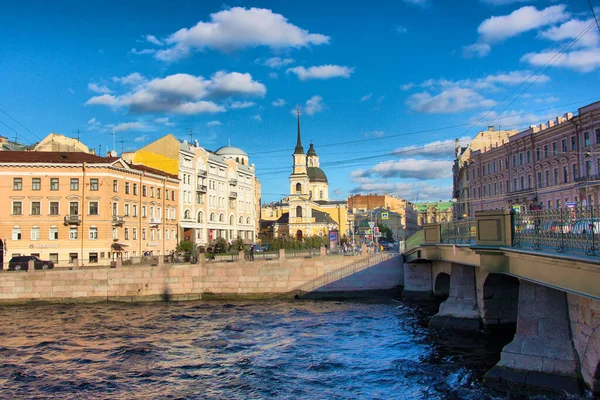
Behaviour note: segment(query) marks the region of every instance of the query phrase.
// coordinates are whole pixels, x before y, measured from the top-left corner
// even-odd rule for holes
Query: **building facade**
[[[393,195],[366,194],[366,195],[357,194],[348,197],[348,207],[352,214],[361,211],[366,211],[375,210],[379,208],[391,211],[398,214],[402,221],[403,228],[407,237],[415,233],[419,228],[417,214],[417,208],[415,204],[405,199],[399,198]]]
[[[449,201],[439,201],[437,202],[423,202],[417,203],[418,221],[418,225],[421,227],[426,224],[449,222],[454,218],[453,202]]]
[[[469,168],[468,188],[466,194],[470,215],[477,211],[492,209],[513,208],[519,210],[548,209],[564,207],[568,203],[572,205],[589,205],[598,204],[600,192],[600,101],[578,109],[577,117],[569,113],[545,124],[534,126],[511,137],[509,141],[503,145],[485,152],[477,151],[472,153]]]
[[[15,255],[35,255],[63,266],[78,264],[106,264],[111,261],[128,259],[145,255],[165,255],[174,250],[177,244],[177,226],[179,181],[176,175],[171,175],[143,165],[128,164],[121,158],[97,156],[80,152],[28,152],[6,151],[0,153],[0,184],[8,195],[0,198],[0,261],[6,263]]]

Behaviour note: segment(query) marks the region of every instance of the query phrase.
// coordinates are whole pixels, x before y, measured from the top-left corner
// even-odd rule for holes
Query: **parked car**
[[[44,260],[39,259],[37,256],[15,256],[9,261],[8,270],[18,271],[21,270],[28,270],[30,260],[34,260],[34,269],[40,269],[45,270],[54,268],[54,264],[52,261]]]

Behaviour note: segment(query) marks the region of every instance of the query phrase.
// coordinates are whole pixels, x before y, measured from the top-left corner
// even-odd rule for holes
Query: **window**
[[[568,166],[563,166],[563,183],[568,183]]]
[[[78,253],[69,253],[69,263],[74,263],[77,259],[78,261]]]
[[[117,216],[118,214],[118,204],[114,202],[112,204],[112,214],[110,215],[114,216]]]
[[[501,160],[499,160],[499,170],[502,171],[503,167],[503,161]],[[468,180],[468,177],[467,178]]]
[[[151,206],[150,209],[150,218],[154,218],[155,217],[154,210],[154,206]],[[187,217],[186,219],[189,219],[190,217],[189,210],[186,210],[186,214],[184,214],[188,216]]]
[[[557,156],[557,142],[553,142],[552,145],[552,154],[553,156]]]
[[[528,150],[526,153],[526,157],[527,163],[531,163],[531,151]]]
[[[58,228],[55,226],[51,226],[49,229],[49,240],[58,240]]]
[[[130,206],[129,204],[125,204],[124,207],[124,216],[129,216],[129,212]]]
[[[135,182],[133,185],[133,195],[137,195],[138,193],[138,186]]]
[[[521,190],[525,189],[525,180],[524,176],[521,176],[520,179],[520,188]]]
[[[77,178],[71,178],[70,181],[70,190],[73,191],[78,191],[79,189],[79,179]]]
[[[595,133],[596,135],[596,144],[600,144],[600,129],[596,129]]]
[[[545,185],[546,187],[550,186],[550,172],[551,171],[547,170],[545,172]]]
[[[301,193],[302,191],[302,187],[301,183],[297,183],[296,186],[296,193]]]
[[[571,150],[577,150],[577,140],[576,136],[571,136]]]
[[[487,173],[490,174],[491,172],[491,165],[492,164],[488,163],[487,168]]]
[[[143,185],[142,188],[142,196],[145,197],[147,196],[147,190],[146,185]]]
[[[592,166],[591,161],[586,161],[586,177],[591,177],[592,173]]]
[[[77,202],[70,202],[69,207],[69,214],[72,215],[77,215],[79,214],[78,209],[79,203]]]
[[[37,191],[41,190],[41,178],[32,178],[32,189],[33,191]]]
[[[157,188],[157,198],[160,199],[161,199],[161,189],[159,188]]]
[[[170,240],[169,230],[167,228],[165,231],[165,238],[166,240]]]
[[[536,149],[536,161],[540,161],[541,157],[541,150],[538,146]]]
[[[17,240],[21,240],[21,229],[18,227],[14,227],[12,231],[12,240],[17,241]]]
[[[51,201],[50,203],[49,210],[49,214],[52,215],[59,215],[59,202],[55,201]]]
[[[137,217],[137,205],[133,205],[132,207],[132,211],[133,217]]]
[[[522,152],[519,155],[519,165],[523,165],[524,161],[524,156]]]
[[[212,222],[215,221],[216,217],[215,213],[211,213],[210,216],[209,220]]]
[[[554,168],[554,184],[557,185],[560,183],[559,180],[559,172],[558,168]]]
[[[296,217],[302,217],[302,208],[301,206],[297,206],[296,209]],[[485,187],[484,189],[484,196],[485,194]]]
[[[573,164],[572,168],[573,172],[573,179],[577,179],[578,177],[578,175],[577,164]]]
[[[113,192],[118,192],[118,182],[117,180],[113,180]]]
[[[124,228],[124,238],[125,240],[129,240],[129,228]]]
[[[513,155],[513,167],[517,167],[517,156],[515,155]]]
[[[541,172],[537,172],[537,188],[542,188],[542,176]]]
[[[98,179],[90,179],[90,191],[98,191],[99,189],[99,184]]]
[[[528,175],[528,184],[527,188],[530,189],[531,189],[533,185],[532,184],[532,176],[530,175]]]
[[[133,227],[135,228],[132,228],[132,230],[133,240],[137,240],[137,228]]]
[[[219,216],[219,222],[225,222],[224,216],[225,215],[221,213]]]
[[[147,214],[146,216],[146,206],[142,206],[142,218],[146,218]]]
[[[56,264],[58,263],[58,253],[49,253],[49,260]]]
[[[203,219],[203,212],[201,211],[199,212],[198,213],[197,217],[197,221],[198,223],[202,223],[204,222]]]
[[[544,158],[548,158],[549,156],[549,149],[548,145],[544,145]]]
[[[13,178],[13,190],[18,190],[18,191],[22,190],[22,178]]]
[[[547,204],[547,208],[550,209],[552,209],[552,204],[551,200],[548,200]]]
[[[32,203],[31,201],[31,215],[41,215],[41,202],[37,201],[33,201]]]
[[[557,199],[556,202],[556,207],[557,209],[561,207],[561,203],[560,199]]]
[[[36,226],[35,226],[31,228],[31,232],[30,234],[31,240],[40,240],[40,228]]]
[[[562,152],[565,153],[568,151],[567,140],[568,139],[562,139]]]
[[[12,206],[12,215],[22,215],[23,212],[22,207],[22,202],[20,201],[13,201]]]
[[[112,231],[112,239],[114,240],[118,240],[118,230],[117,228],[113,228]]]
[[[498,194],[497,191],[497,183],[494,183],[494,193],[492,194],[496,195]]]
[[[175,191],[171,191],[171,200],[174,201],[175,199]]]
[[[589,147],[590,145],[590,137],[589,132],[584,132],[584,147]]]
[[[59,189],[59,179],[57,178],[51,178],[50,181],[50,190],[53,191],[58,191]]]
[[[77,227],[70,227],[69,232],[69,238],[70,240],[74,240],[78,239],[78,231]]]
[[[89,253],[89,263],[97,263],[98,261],[98,253],[96,252],[92,253]]]
[[[495,160],[493,163],[493,172],[496,173],[497,171],[497,164]]]
[[[89,215],[99,215],[99,208],[98,204],[100,204],[96,201],[90,201],[89,204]]]
[[[150,197],[153,198],[154,198],[154,187],[150,187]]]
[[[130,184],[131,183],[127,182],[125,184],[125,194],[130,194]]]
[[[142,228],[142,240],[146,240],[146,228]]]

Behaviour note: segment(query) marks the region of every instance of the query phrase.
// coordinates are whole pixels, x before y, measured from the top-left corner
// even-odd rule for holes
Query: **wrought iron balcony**
[[[232,192],[234,191],[230,192],[229,193],[229,198],[235,198],[233,199],[237,198],[237,192]]]
[[[197,172],[197,176],[202,177],[206,177],[207,175],[207,171],[205,170],[198,170]]]
[[[230,179],[229,182],[229,184],[234,186],[238,184],[238,183],[237,179]]]
[[[600,174],[593,174],[595,175],[583,176],[582,176],[575,178],[574,182],[581,182],[596,181],[600,180]]]
[[[207,189],[207,187],[208,186],[199,184],[198,183],[196,191],[206,193]]]
[[[66,215],[64,218],[64,224],[67,225],[80,225],[81,223],[81,215],[71,214],[70,215]]]
[[[124,223],[124,217],[122,216],[112,216],[112,225],[115,226],[122,226]]]

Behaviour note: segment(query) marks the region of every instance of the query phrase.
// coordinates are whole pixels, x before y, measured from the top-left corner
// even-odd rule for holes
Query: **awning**
[[[113,250],[120,251],[124,251],[124,247],[128,247],[128,245],[120,243],[113,243],[111,246]]]

